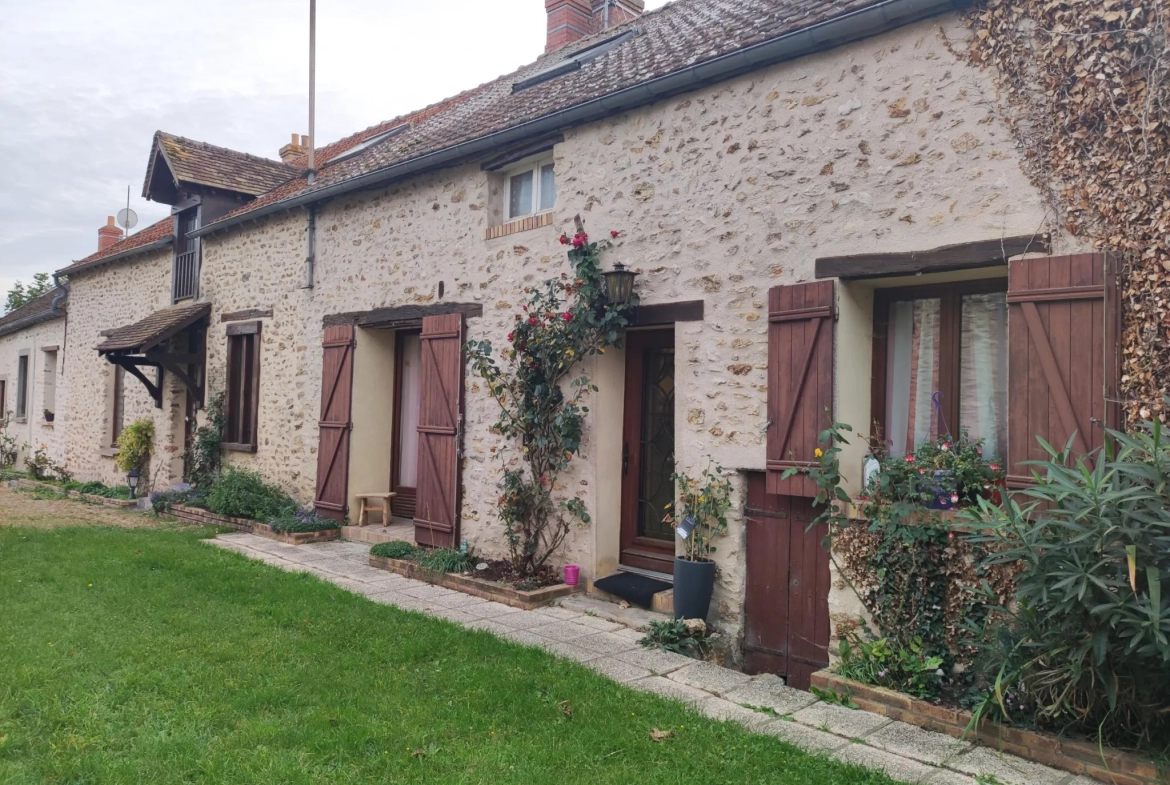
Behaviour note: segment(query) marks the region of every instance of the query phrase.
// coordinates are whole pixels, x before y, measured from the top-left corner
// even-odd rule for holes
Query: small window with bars
[[[225,405],[224,449],[253,452],[257,449],[258,413],[260,373],[260,351],[261,323],[257,321],[228,325],[227,363],[227,377]]]
[[[176,217],[176,231],[174,243],[174,259],[172,275],[172,292],[174,302],[195,298],[198,294],[201,261],[200,254],[200,241],[188,235],[200,228],[200,219],[199,208],[195,207],[179,213]]]

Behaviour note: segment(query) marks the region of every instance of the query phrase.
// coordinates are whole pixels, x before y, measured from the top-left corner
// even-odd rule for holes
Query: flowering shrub
[[[58,464],[47,455],[47,448],[46,444],[40,444],[32,454],[24,460],[29,473],[34,479],[43,480],[56,480],[64,482],[71,480],[72,476],[64,466]]]
[[[618,342],[629,322],[631,307],[607,304],[599,254],[609,243],[591,242],[580,223],[574,238],[561,237],[562,244],[573,246],[567,255],[573,270],[532,289],[498,357],[491,341],[469,341],[466,348],[473,371],[483,379],[501,411],[494,429],[518,446],[519,467],[500,454],[505,466],[498,506],[513,564],[522,576],[535,576],[562,544],[574,523],[588,524],[591,520],[580,498],[554,499],[557,478],[580,450],[585,414],[584,395],[597,389],[583,373],[566,382],[583,359],[604,352],[605,348]]]
[[[713,541],[716,537],[726,536],[728,528],[726,515],[731,506],[731,484],[720,465],[709,466],[698,478],[692,478],[682,473],[674,473],[673,478],[678,487],[678,507],[669,506],[664,521],[676,529],[689,516],[695,520],[694,528],[684,540],[685,558],[691,561],[709,561],[716,551]]]
[[[27,449],[28,445],[19,443],[15,437],[8,432],[8,428],[11,421],[11,410],[0,420],[0,468],[14,466],[22,449]]]

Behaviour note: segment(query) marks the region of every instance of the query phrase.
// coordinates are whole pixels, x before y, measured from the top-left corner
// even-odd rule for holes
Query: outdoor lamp
[[[632,302],[634,282],[639,273],[628,270],[622,263],[616,263],[612,271],[604,273],[608,302],[613,305],[628,305]]]
[[[128,474],[126,478],[127,484],[131,494],[131,500],[136,498],[136,492],[140,479],[140,470],[137,468],[133,468]]]

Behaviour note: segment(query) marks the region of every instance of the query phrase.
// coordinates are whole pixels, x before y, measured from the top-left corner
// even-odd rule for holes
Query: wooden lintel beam
[[[900,253],[880,253],[818,258],[815,263],[815,279],[858,279],[943,272],[1001,265],[1006,265],[1009,258],[1032,252],[1049,253],[1052,247],[1049,234],[1035,234],[994,239],[940,247],[931,250]]]

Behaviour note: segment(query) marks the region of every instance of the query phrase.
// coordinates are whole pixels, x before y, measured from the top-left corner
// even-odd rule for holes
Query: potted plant
[[[713,593],[716,572],[714,539],[727,534],[727,513],[731,505],[731,483],[720,466],[709,464],[701,475],[695,479],[679,472],[672,476],[678,487],[678,503],[672,508],[669,504],[664,520],[673,527],[683,542],[683,554],[675,556],[674,611],[676,619],[706,619]]]
[[[49,423],[54,422],[56,413],[46,408],[43,412],[44,418],[44,422]]]

